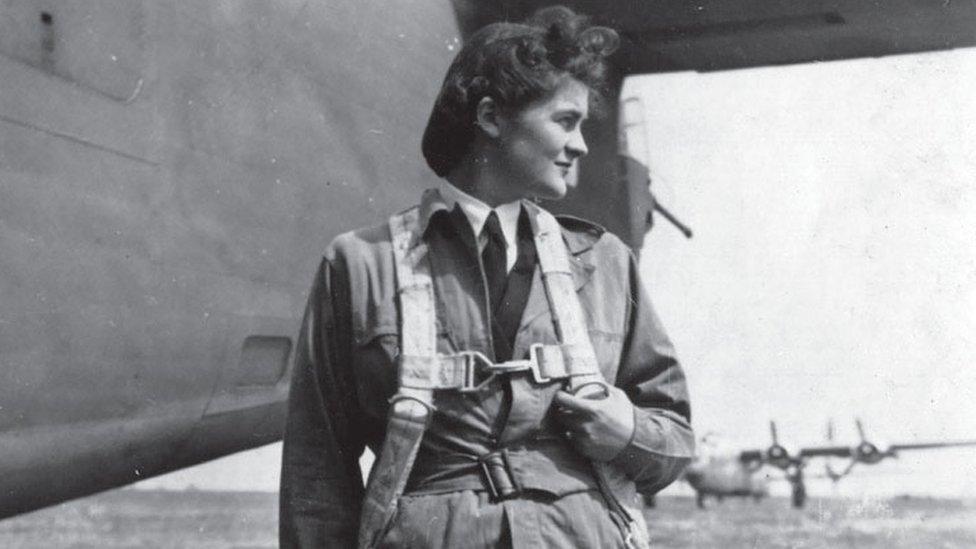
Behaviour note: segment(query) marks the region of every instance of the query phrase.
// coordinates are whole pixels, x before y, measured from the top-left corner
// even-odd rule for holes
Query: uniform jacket
[[[398,319],[393,257],[386,224],[340,235],[328,247],[313,284],[297,349],[284,444],[281,486],[280,527],[281,547],[352,547],[355,543],[364,488],[357,460],[367,445],[377,454],[383,441],[389,399],[397,390]],[[619,536],[583,459],[563,437],[550,414],[550,403],[561,383],[535,384],[527,373],[517,373],[492,379],[476,394],[442,391],[435,395],[436,411],[425,436],[410,485],[384,544],[397,547],[504,546],[619,546]],[[634,405],[635,427],[631,442],[611,463],[633,480],[638,490],[650,495],[673,481],[694,454],[685,377],[637,274],[636,259],[619,239],[595,225],[572,217],[559,217],[578,293],[604,378],[625,390]],[[427,192],[421,205],[421,222],[429,249],[437,303],[438,353],[477,350],[491,357],[493,346],[483,273],[470,227],[460,228],[436,192]],[[525,459],[523,483],[530,489],[522,498],[493,503],[456,465],[503,447]],[[531,343],[558,343],[537,262],[514,343],[514,358],[524,358]]]

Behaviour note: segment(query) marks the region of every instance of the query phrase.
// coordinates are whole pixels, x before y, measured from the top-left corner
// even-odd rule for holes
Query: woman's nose
[[[580,157],[587,154],[588,150],[581,130],[577,129],[573,133],[566,147],[568,151],[572,152],[575,156]]]

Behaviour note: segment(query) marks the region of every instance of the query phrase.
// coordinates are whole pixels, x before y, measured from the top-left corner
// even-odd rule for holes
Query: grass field
[[[920,498],[898,498],[867,500],[837,499],[813,499],[804,511],[791,510],[786,499],[772,499],[757,503],[740,500],[711,505],[707,511],[697,510],[691,497],[661,497],[656,508],[646,511],[655,547],[674,548],[976,548],[976,501]],[[244,549],[276,547],[276,494],[230,492],[117,490],[0,522],[0,547],[7,549],[160,548]]]
[[[270,493],[177,491],[115,490],[6,520],[0,522],[0,548],[8,549],[157,548],[244,549],[277,547],[277,494]]]
[[[804,510],[791,509],[786,499],[775,498],[756,503],[749,500],[733,500],[718,504],[709,499],[709,508],[704,511],[696,509],[692,498],[663,498],[656,507],[646,513],[655,548],[781,548],[976,548],[976,501],[966,500],[897,497],[881,499],[811,499]]]

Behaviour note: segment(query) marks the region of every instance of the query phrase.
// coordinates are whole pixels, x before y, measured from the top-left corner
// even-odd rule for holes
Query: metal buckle
[[[478,351],[462,351],[456,354],[463,358],[462,366],[463,370],[462,375],[462,387],[458,390],[461,392],[477,392],[487,385],[494,377],[494,373],[486,378],[482,383],[477,384],[476,379],[479,363],[483,364],[489,367],[493,364],[487,356]]]
[[[478,461],[481,471],[483,480],[491,500],[495,502],[519,496],[522,492],[522,488],[512,474],[507,449],[504,448],[481,456]],[[504,471],[504,479],[495,474]]]
[[[529,358],[525,360],[515,360],[499,363],[492,362],[486,355],[479,351],[468,350],[459,352],[454,356],[461,357],[462,379],[462,385],[459,390],[463,392],[475,392],[480,390],[493,380],[496,375],[518,372],[530,371],[534,382],[538,384],[550,383],[558,378],[543,376],[542,368],[545,344],[537,343],[531,345],[529,349]],[[482,368],[491,373],[482,383],[476,383],[478,370]]]
[[[531,344],[529,351],[530,370],[534,381],[538,384],[543,384],[551,382],[552,378],[543,376],[540,368],[542,351],[545,345],[540,343]]]

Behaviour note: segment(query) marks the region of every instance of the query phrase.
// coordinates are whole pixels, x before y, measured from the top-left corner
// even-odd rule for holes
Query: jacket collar
[[[561,223],[562,236],[567,248],[572,256],[578,256],[592,249],[597,240],[599,240],[599,235],[588,232],[579,232],[571,230]],[[562,215],[556,219],[563,219]]]
[[[449,208],[446,202],[435,188],[424,190],[419,207],[419,227],[421,234],[425,234],[429,226],[432,217],[439,212],[443,211],[448,212]]]

